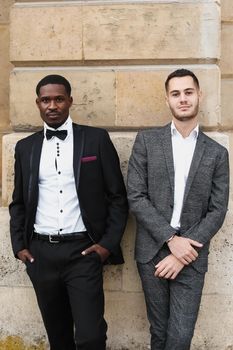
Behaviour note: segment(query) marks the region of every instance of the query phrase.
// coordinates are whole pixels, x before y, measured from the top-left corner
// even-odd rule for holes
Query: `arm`
[[[100,153],[102,169],[102,174],[104,182],[107,210],[108,216],[104,219],[106,220],[105,231],[100,241],[84,252],[84,254],[87,254],[94,250],[105,260],[107,256],[110,252],[114,254],[118,252],[120,242],[126,225],[128,214],[128,206],[125,186],[120,167],[119,159],[117,153],[107,132],[105,129],[101,135],[100,144]]]
[[[229,164],[228,153],[226,149],[224,149],[219,156],[216,162],[216,166],[213,174],[212,181],[211,196],[210,194],[208,209],[206,214],[196,225],[192,227],[186,232],[184,236],[190,238],[194,239],[204,244],[210,241],[210,240],[217,232],[221,227],[223,223],[227,210],[229,194]]]
[[[34,260],[28,249],[25,248],[24,239],[25,214],[25,208],[23,196],[23,188],[22,169],[18,147],[18,143],[15,150],[14,181],[14,188],[11,205],[9,205],[10,219],[10,230],[12,246],[15,257],[19,259],[24,262],[28,259],[31,263]]]
[[[148,174],[147,165],[148,167],[147,151],[143,136],[143,133],[138,132],[129,162],[128,171],[128,198],[131,211],[135,216],[138,223],[144,227],[153,238],[157,246],[161,247],[175,232],[174,228],[171,227],[170,224],[152,203],[148,195]]]

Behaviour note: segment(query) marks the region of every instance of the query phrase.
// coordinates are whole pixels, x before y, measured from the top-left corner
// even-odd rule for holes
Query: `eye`
[[[56,99],[56,102],[59,103],[63,102],[64,100],[64,98],[60,96],[59,95]]]
[[[49,98],[45,97],[43,97],[42,99],[41,97],[41,102],[46,104],[49,103]]]

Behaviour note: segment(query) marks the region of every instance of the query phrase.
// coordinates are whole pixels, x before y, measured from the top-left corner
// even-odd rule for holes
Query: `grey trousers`
[[[161,260],[161,256],[156,256],[153,260],[146,264],[137,263],[138,269],[141,279],[146,303],[148,319],[150,323],[151,343],[151,350],[189,350],[199,309],[204,281],[205,273],[201,273],[195,270],[191,265],[184,267],[175,280],[168,280],[160,278],[154,276],[155,269],[155,265]]]

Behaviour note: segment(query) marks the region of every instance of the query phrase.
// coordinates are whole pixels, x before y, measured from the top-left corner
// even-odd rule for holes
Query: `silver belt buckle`
[[[60,241],[53,238],[53,235],[49,235],[49,242],[52,243],[60,243]]]

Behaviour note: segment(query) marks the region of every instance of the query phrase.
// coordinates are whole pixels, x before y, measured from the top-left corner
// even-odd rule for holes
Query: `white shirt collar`
[[[199,132],[199,124],[197,124],[197,125],[190,133],[188,137],[192,136],[195,139],[197,139]],[[177,135],[177,132],[180,136],[180,132],[177,129],[173,120],[171,123],[171,135],[173,136]]]

